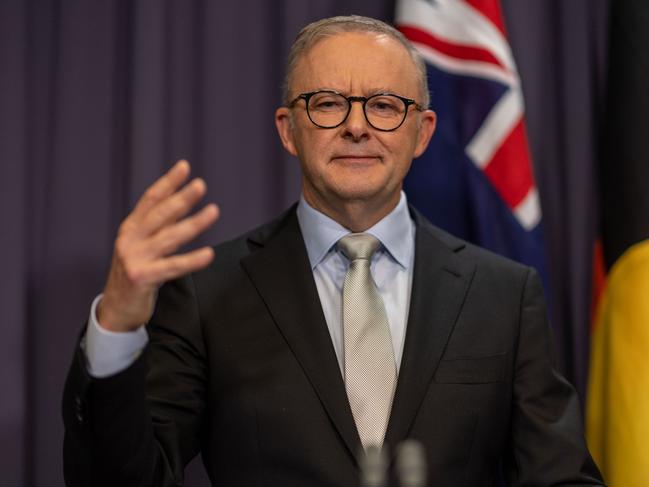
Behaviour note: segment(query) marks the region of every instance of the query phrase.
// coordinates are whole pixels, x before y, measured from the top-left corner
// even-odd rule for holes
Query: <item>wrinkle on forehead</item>
[[[292,97],[299,93],[327,89],[333,90],[349,96],[367,96],[381,92],[390,92],[412,98],[417,98],[419,87],[418,71],[407,50],[397,41],[386,35],[361,32],[346,32],[335,36],[325,37],[310,48],[297,63],[292,80]]]
[[[309,91],[332,91],[336,92],[345,96],[358,96],[369,97],[373,95],[384,93],[398,94],[400,93],[394,93],[394,89],[386,85],[382,85],[374,87],[367,87],[361,92],[354,92],[351,86],[349,86],[349,89],[342,90],[333,86],[327,85],[318,85]]]

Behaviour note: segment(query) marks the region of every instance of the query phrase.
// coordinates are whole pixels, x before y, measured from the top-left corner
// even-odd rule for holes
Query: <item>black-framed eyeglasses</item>
[[[362,103],[363,112],[369,125],[380,131],[393,131],[399,128],[405,120],[408,113],[409,106],[413,105],[418,112],[425,110],[414,100],[390,93],[379,93],[369,97],[357,96],[345,96],[337,92],[329,90],[321,90],[299,95],[287,105],[292,109],[300,99],[304,99],[308,116],[312,123],[318,127],[328,129],[336,128],[345,122],[351,111],[352,102],[358,102]]]

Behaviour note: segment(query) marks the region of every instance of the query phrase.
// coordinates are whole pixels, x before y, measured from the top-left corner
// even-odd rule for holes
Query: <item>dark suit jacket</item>
[[[333,487],[358,485],[358,453],[360,444],[295,213],[294,207],[278,220],[233,241],[217,246],[215,262],[207,269],[162,287],[155,313],[148,328],[151,340],[142,356],[127,370],[107,379],[93,379],[87,375],[83,352],[77,352],[66,385],[63,404],[66,433],[64,450],[66,483],[70,486],[181,486],[185,464],[199,452],[214,486]],[[392,448],[408,436],[422,442],[426,450],[431,487],[491,486],[502,469],[513,486],[600,485],[600,476],[585,446],[577,397],[572,387],[554,369],[552,341],[539,280],[532,270],[474,247],[435,228],[414,211],[417,226],[414,280],[403,357],[385,442]]]

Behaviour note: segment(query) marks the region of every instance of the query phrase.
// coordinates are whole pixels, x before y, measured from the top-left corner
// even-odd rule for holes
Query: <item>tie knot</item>
[[[369,234],[363,233],[351,233],[342,238],[338,242],[338,247],[347,258],[351,261],[362,259],[371,260],[372,256],[379,246],[380,243],[378,239]]]

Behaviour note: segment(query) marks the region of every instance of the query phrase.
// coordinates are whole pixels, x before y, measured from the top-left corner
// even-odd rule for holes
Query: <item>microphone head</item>
[[[419,442],[412,439],[404,441],[397,446],[396,457],[396,466],[397,474],[401,487],[425,487],[427,478],[427,465],[423,445]]]
[[[384,487],[388,484],[386,476],[388,465],[388,461],[386,449],[373,445],[362,451],[360,456],[361,482],[361,487]]]

